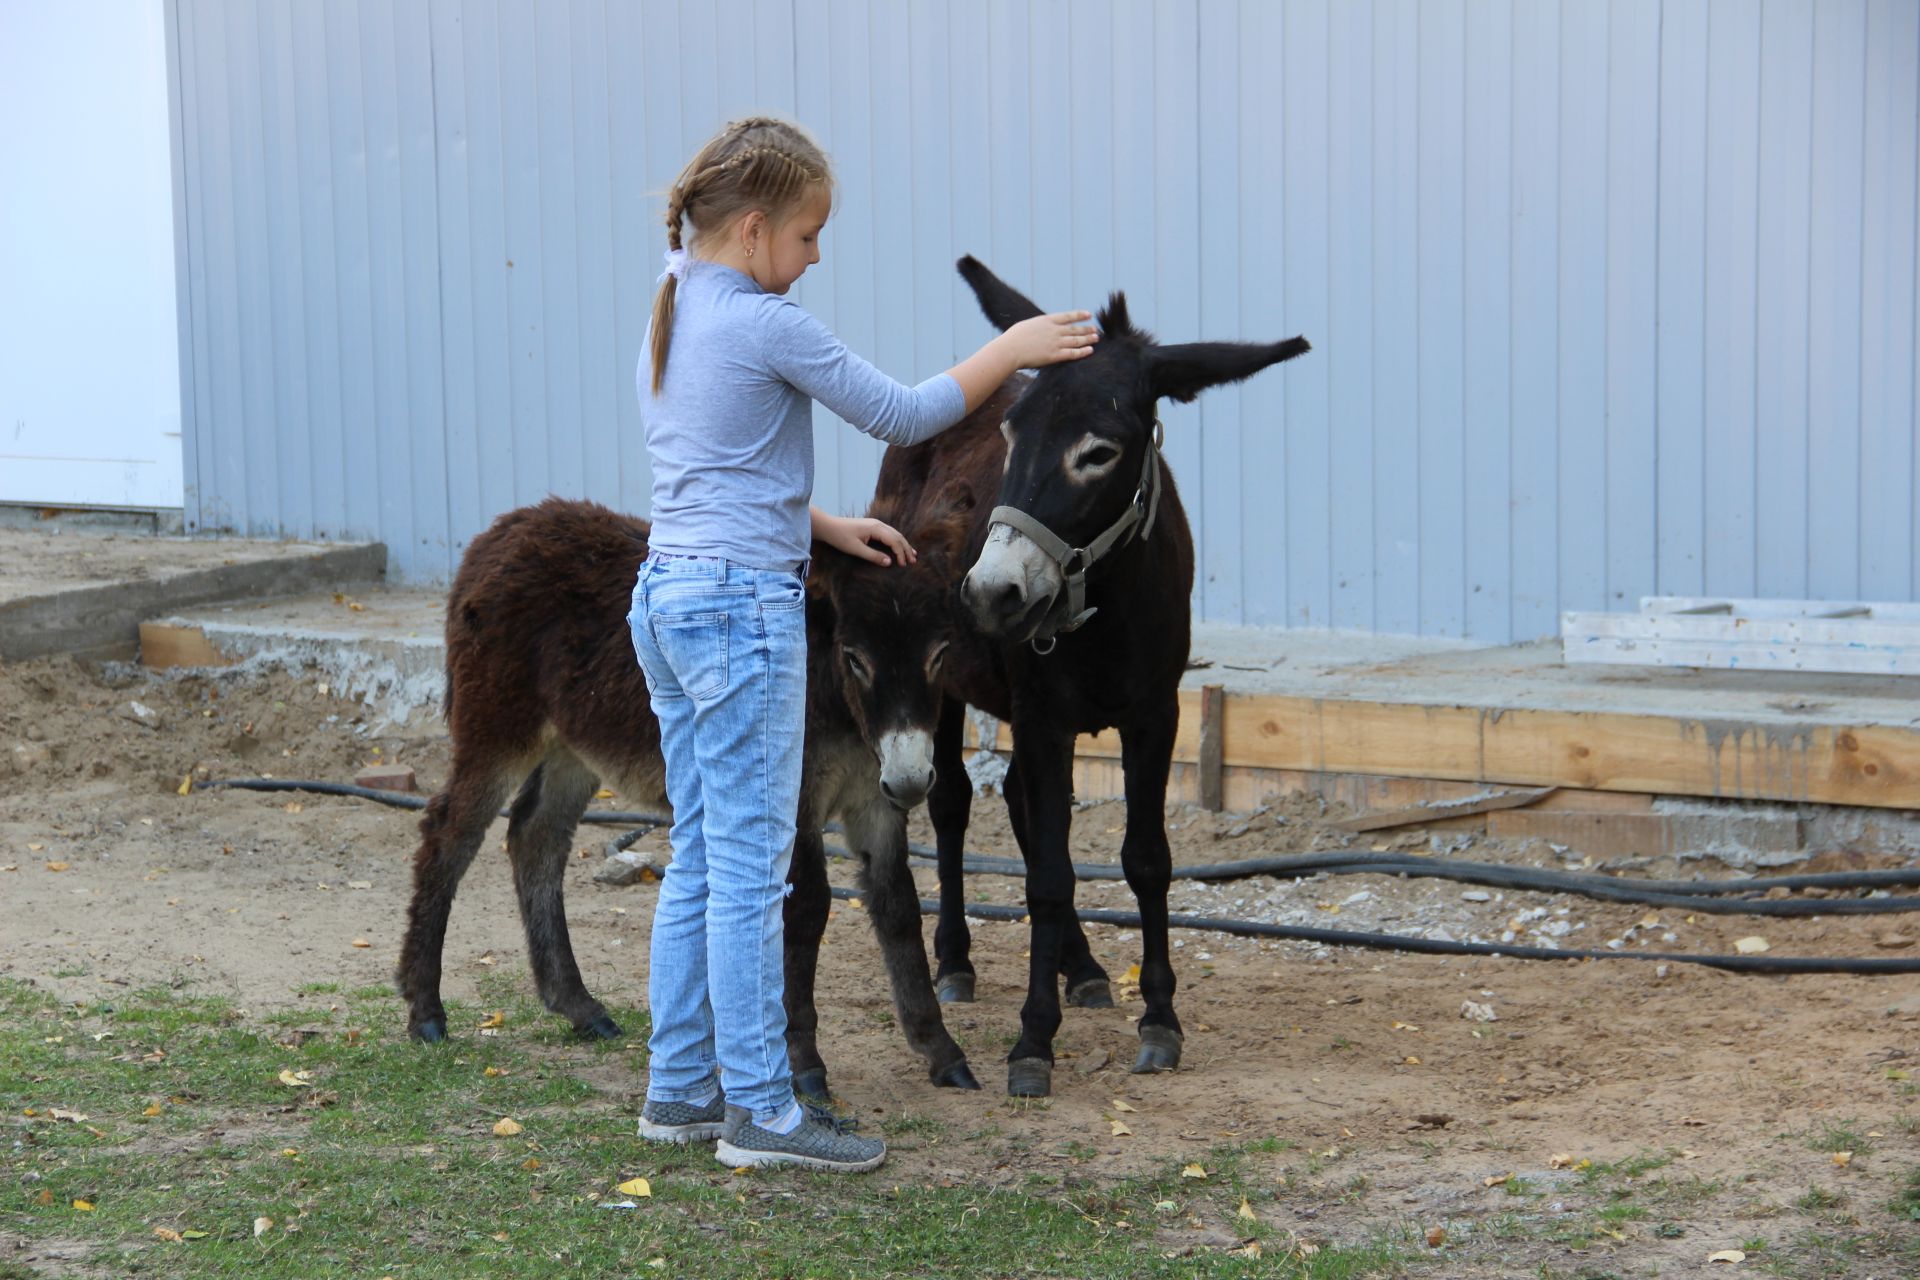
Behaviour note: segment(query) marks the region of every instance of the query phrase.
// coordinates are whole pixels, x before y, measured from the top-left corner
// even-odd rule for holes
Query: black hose
[[[1842,974],[1895,975],[1920,973],[1920,958],[1840,958],[1725,955],[1565,949],[1561,950],[1519,945],[1473,943],[1175,914],[1168,916],[1168,926],[1251,937],[1317,942],[1327,945],[1447,955],[1467,955],[1549,960],[1621,959],[1696,964],[1738,973],[1767,974]],[[1133,928],[1141,927],[1141,916],[1130,911],[1075,909],[1079,920]],[[1028,917],[1023,908],[985,904],[966,904],[966,916],[1004,922],[1021,922]],[[919,905],[923,914],[938,915],[939,904],[922,898]],[[855,890],[833,888],[833,897],[850,900],[859,896]]]
[[[1695,882],[1621,880],[1611,877],[1481,863],[1381,855],[1341,855],[1328,853],[1262,860],[1259,874],[1297,878],[1320,874],[1377,874],[1429,878],[1544,893],[1568,893],[1597,899],[1713,914],[1743,914],[1786,917],[1894,913],[1920,910],[1920,897],[1759,900],[1718,896],[1774,887],[1770,881]],[[962,859],[967,873],[1025,876],[1026,868],[1020,860],[972,856]],[[1840,882],[1840,887],[1859,888],[1920,883],[1920,871],[1862,872],[1859,876],[1891,876],[1863,883]],[[1075,864],[1076,878],[1087,880],[1120,880],[1120,868],[1105,864]],[[1648,886],[1682,884],[1697,889],[1694,893],[1660,892]],[[1176,868],[1173,879],[1205,879],[1191,873],[1205,868]],[[936,860],[915,850],[910,858],[925,865]],[[1834,887],[1834,873],[1822,873],[1820,887]]]
[[[1262,875],[1297,878],[1319,874],[1378,874],[1440,879],[1524,891],[1573,894],[1597,899],[1709,914],[1743,914],[1789,918],[1828,915],[1887,914],[1920,910],[1920,897],[1759,900],[1730,896],[1779,888],[1867,889],[1920,884],[1920,869],[1805,874],[1724,881],[1641,880],[1387,853],[1328,851],[1315,853],[1173,868],[1173,879],[1228,880]],[[425,798],[339,783],[277,779],[225,779],[195,784],[207,788],[221,787],[265,791],[303,791],[368,799],[384,804],[415,810],[426,807]],[[648,811],[586,811],[580,821],[637,826],[644,830],[670,825],[670,818]],[[1024,876],[1027,870],[1021,860],[974,855],[962,859],[967,873]],[[1074,874],[1081,880],[1121,880],[1125,870],[1113,864],[1074,863]],[[924,863],[937,862],[936,850],[909,843],[909,857]],[[843,833],[840,823],[829,823],[824,830]],[[848,851],[835,847],[831,851],[846,857]]]

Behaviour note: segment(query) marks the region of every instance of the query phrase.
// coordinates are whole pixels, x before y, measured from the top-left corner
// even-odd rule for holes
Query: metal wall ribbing
[[[1166,414],[1169,459],[1196,520],[1204,619],[1509,639],[1550,632],[1560,608],[1626,608],[1646,592],[1915,599],[1920,580],[1915,401],[1920,9],[1908,0],[992,0],[576,0],[572,4],[477,0],[170,0],[189,524],[256,534],[385,540],[404,579],[444,581],[467,540],[498,512],[556,491],[644,511],[649,483],[632,380],[664,241],[658,195],[693,149],[730,115],[767,110],[800,118],[834,154],[842,198],[800,299],[884,369],[906,380],[937,372],[990,335],[950,263],[971,251],[1048,306],[1088,305],[1124,286],[1137,319],[1169,338],[1310,336],[1313,356]],[[820,505],[856,510],[871,488],[879,447],[823,416],[816,426]]]

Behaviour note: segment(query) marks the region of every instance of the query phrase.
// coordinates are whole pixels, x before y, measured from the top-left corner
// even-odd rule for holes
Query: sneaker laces
[[[812,1122],[823,1125],[837,1135],[848,1135],[857,1131],[861,1123],[853,1117],[842,1118],[827,1107],[817,1103],[800,1100],[806,1118]]]

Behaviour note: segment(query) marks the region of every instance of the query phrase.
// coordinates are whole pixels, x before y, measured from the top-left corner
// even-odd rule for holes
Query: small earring
[[[747,256],[752,257],[755,251],[753,247],[749,246],[746,251]]]

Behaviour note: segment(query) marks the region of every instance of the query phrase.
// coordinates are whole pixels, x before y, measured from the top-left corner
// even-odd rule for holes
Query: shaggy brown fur
[[[447,611],[447,708],[454,758],[446,788],[432,799],[422,821],[408,928],[397,977],[413,1036],[435,1042],[447,1034],[440,985],[445,930],[454,895],[502,801],[517,784],[506,837],[536,984],[542,1000],[585,1035],[620,1035],[603,1005],[585,990],[569,941],[562,883],[575,827],[603,778],[628,800],[665,811],[667,800],[657,726],[626,623],[637,569],[646,552],[647,524],[593,503],[553,499],[503,515],[469,546],[450,592]],[[789,1044],[798,1082],[824,1094],[824,1071],[814,1042],[813,971],[827,904],[819,822],[838,815],[861,865],[904,1029],[938,1083],[974,1087],[963,1053],[944,1030],[928,977],[912,883],[895,870],[905,868],[905,813],[880,791],[874,747],[886,733],[933,730],[939,707],[932,679],[947,638],[944,627],[900,628],[897,616],[942,616],[958,527],[935,519],[915,531],[923,558],[915,568],[878,568],[818,546],[808,590],[809,673],[802,809],[787,916]],[[867,680],[850,679],[843,655],[850,646],[861,652]],[[858,619],[883,619],[873,631]]]

